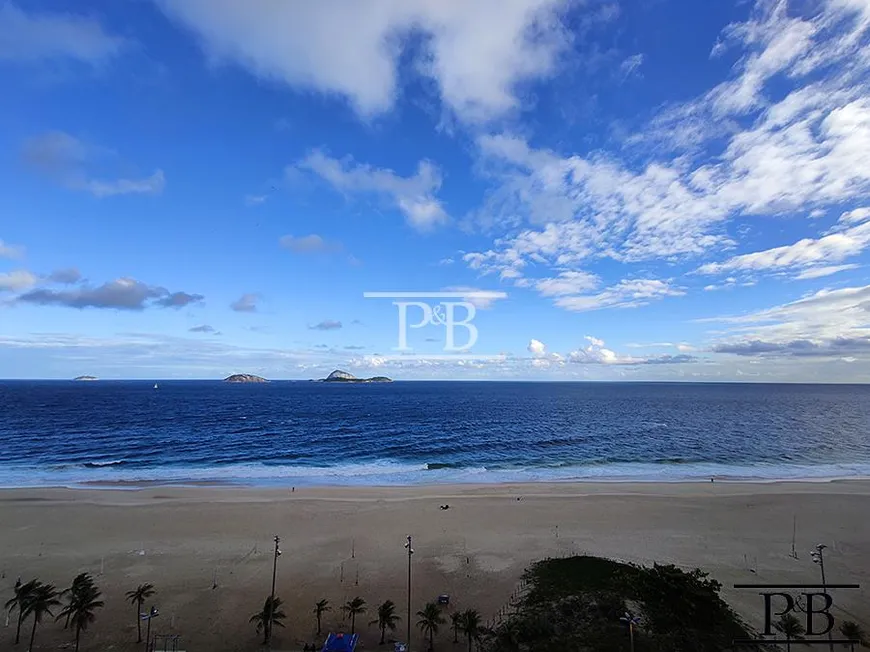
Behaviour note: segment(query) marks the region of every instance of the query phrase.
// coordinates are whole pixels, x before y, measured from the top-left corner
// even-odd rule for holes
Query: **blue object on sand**
[[[322,652],[354,652],[358,639],[358,634],[353,634],[349,635],[342,633],[330,633],[323,645]]]

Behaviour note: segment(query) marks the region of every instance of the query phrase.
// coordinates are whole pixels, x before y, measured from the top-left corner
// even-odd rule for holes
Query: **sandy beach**
[[[870,624],[870,481],[840,481],[824,483],[564,484],[269,489],[234,487],[146,487],[135,489],[13,489],[0,491],[0,596],[6,601],[18,576],[25,580],[35,577],[65,588],[78,572],[90,571],[103,591],[106,605],[82,640],[82,650],[136,650],[134,608],[124,601],[124,593],[143,581],[155,584],[160,614],[153,631],[181,633],[186,650],[256,650],[260,642],[248,620],[268,594],[271,580],[273,535],[282,537],[276,590],[287,606],[286,630],[276,630],[273,648],[290,650],[312,641],[316,626],[312,611],[315,601],[326,597],[336,609],[326,615],[324,629],[347,627],[337,606],[358,595],[368,601],[369,613],[356,621],[365,648],[378,648],[378,630],[369,624],[380,601],[394,599],[402,616],[396,638],[404,638],[407,566],[403,544],[407,535],[414,536],[413,610],[442,593],[451,594],[451,609],[477,608],[489,620],[506,604],[527,564],[540,558],[586,552],[641,563],[661,562],[705,569],[724,585],[723,596],[752,626],[760,625],[761,599],[756,592],[730,588],[734,583],[817,582],[820,574],[807,553],[816,543],[826,543],[827,582],[858,583],[862,589],[835,593],[835,616]],[[38,631],[36,650],[57,649],[72,638],[59,624],[45,622]],[[15,615],[0,633],[0,650],[12,649]],[[442,649],[451,649],[452,634],[445,628],[439,636]],[[790,557],[795,514],[797,559]],[[413,643],[419,647],[420,635],[415,629]]]

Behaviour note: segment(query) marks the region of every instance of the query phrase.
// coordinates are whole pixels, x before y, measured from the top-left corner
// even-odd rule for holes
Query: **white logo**
[[[416,299],[391,302],[398,309],[398,332],[397,345],[394,350],[401,353],[400,358],[418,357],[427,359],[460,357],[481,359],[498,358],[503,356],[479,355],[470,355],[471,350],[478,341],[479,333],[477,327],[472,323],[477,313],[475,302],[488,303],[507,296],[505,292],[492,292],[473,291],[465,292],[365,292],[365,298]],[[444,327],[444,355],[409,355],[414,349],[408,345],[409,330],[423,329],[429,327]],[[450,301],[423,301],[419,299],[457,299]],[[457,338],[457,329],[461,335]]]

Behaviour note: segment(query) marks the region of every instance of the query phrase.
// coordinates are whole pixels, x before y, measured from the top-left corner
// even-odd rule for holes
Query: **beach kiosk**
[[[330,633],[327,638],[322,648],[322,652],[354,652],[358,639],[358,634]]]

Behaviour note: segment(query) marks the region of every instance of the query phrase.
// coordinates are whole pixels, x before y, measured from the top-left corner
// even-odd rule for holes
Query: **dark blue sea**
[[[234,482],[260,485],[477,483],[524,481],[617,480],[683,481],[697,479],[816,479],[870,476],[870,386],[610,383],[426,382],[358,385],[287,382],[241,385],[202,381],[147,381],[47,382],[0,381],[0,486],[74,485],[93,482]]]

